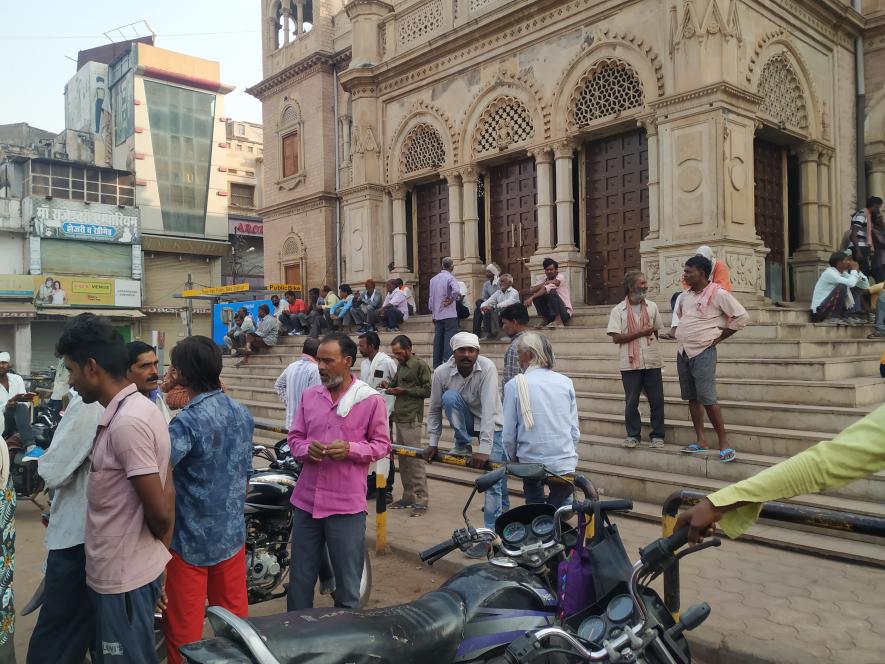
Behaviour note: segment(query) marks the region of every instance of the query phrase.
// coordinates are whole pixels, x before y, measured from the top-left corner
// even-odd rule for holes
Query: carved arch
[[[753,91],[758,90],[760,81],[766,65],[776,57],[782,57],[789,65],[796,77],[804,100],[809,125],[803,129],[791,128],[807,134],[809,138],[818,139],[824,137],[821,123],[822,109],[820,96],[806,61],[797,47],[782,28],[765,34],[757,43],[749,62],[746,80]]]
[[[560,137],[574,131],[575,127],[569,125],[569,118],[575,117],[571,105],[585,83],[585,75],[604,61],[626,65],[636,76],[641,84],[643,93],[643,105],[624,111],[625,116],[641,115],[648,112],[648,102],[663,96],[665,91],[663,65],[657,53],[645,42],[631,33],[605,30],[597,34],[592,42],[586,44],[565,68],[555,88],[556,94],[552,108],[553,125],[552,130],[553,137]]]
[[[298,233],[290,233],[283,242],[279,251],[279,257],[281,260],[290,259],[299,259],[304,257],[306,253],[305,244],[302,236]]]
[[[409,173],[403,172],[401,161],[406,143],[413,131],[420,125],[425,125],[435,130],[440,137],[445,154],[443,163],[438,166],[437,171],[453,167],[457,162],[457,144],[454,138],[454,124],[449,117],[436,106],[419,99],[410,109],[398,126],[388,147],[385,162],[386,184],[394,184],[425,173],[424,171]]]
[[[509,103],[513,109],[520,105],[524,111],[518,113],[524,116],[524,122],[531,122],[531,138],[519,141],[513,141],[513,145],[524,147],[550,138],[550,111],[548,106],[544,104],[543,97],[533,78],[525,74],[511,74],[503,71],[498,73],[494,82],[478,93],[468,106],[462,121],[459,140],[460,150],[464,164],[484,155],[476,153],[475,146],[478,131],[482,131],[483,123],[489,120],[498,109]]]

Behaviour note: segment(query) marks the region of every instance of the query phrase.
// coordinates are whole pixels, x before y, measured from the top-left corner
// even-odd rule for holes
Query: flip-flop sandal
[[[682,448],[680,452],[689,454],[706,453],[710,449],[702,447],[698,443],[693,443],[689,445]]]
[[[734,449],[730,448],[726,448],[726,449],[719,452],[719,460],[725,463],[734,461],[736,458],[736,453]]]

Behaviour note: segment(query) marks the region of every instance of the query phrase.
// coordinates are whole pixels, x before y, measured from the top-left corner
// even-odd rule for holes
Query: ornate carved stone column
[[[649,234],[643,239],[651,241],[659,238],[659,167],[657,122],[655,117],[640,120],[637,124],[646,131],[648,155],[648,187],[649,209]]]
[[[458,172],[452,171],[444,174],[448,185],[449,219],[450,249],[450,255],[454,260],[459,261],[464,258],[464,247],[462,239],[463,235],[462,204],[462,191],[461,178]]]
[[[572,141],[567,140],[557,143],[554,147],[556,183],[556,221],[557,237],[556,250],[574,252],[576,248],[574,235],[573,214],[574,197],[572,179],[572,161],[574,153],[575,145]]]
[[[867,158],[869,164],[868,187],[867,186],[868,195],[874,195],[885,199],[885,151],[875,154],[870,154]],[[880,146],[885,150],[885,143]]]
[[[554,206],[553,197],[554,191],[553,186],[553,151],[548,145],[529,151],[529,156],[533,157],[536,165],[537,195],[538,245],[536,254],[548,254],[554,247]]]
[[[802,146],[797,152],[800,169],[800,203],[800,249],[815,249],[820,247],[819,222],[819,185],[818,162],[820,155],[820,148],[816,144],[810,143]]]
[[[290,43],[290,12],[287,6],[284,4],[281,13],[281,28],[283,32],[283,45]]]
[[[303,34],[304,30],[303,23],[304,25],[304,5],[303,0],[296,0],[296,34],[299,36]]]
[[[479,248],[479,217],[477,203],[477,182],[479,174],[476,166],[468,166],[460,171],[460,176],[463,183],[463,250],[462,259],[467,262],[474,263],[480,263]]]
[[[407,189],[402,185],[396,184],[389,187],[392,203],[393,252],[394,272],[408,272],[407,258],[406,197]]]
[[[818,238],[822,248],[833,247],[837,242],[832,220],[832,192],[831,164],[833,156],[833,151],[827,148],[821,148],[818,166],[819,221],[818,226]]]

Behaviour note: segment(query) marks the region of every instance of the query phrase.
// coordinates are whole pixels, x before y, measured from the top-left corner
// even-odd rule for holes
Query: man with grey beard
[[[366,479],[370,463],[385,458],[390,452],[387,408],[383,398],[377,391],[351,374],[357,351],[357,345],[345,334],[333,333],[323,338],[316,354],[321,383],[305,389],[288,436],[288,443],[293,457],[304,465],[291,498],[293,510],[291,581],[288,588],[287,609],[291,611],[312,608],[324,544],[328,549],[336,582],[335,607],[357,608],[365,553]]]

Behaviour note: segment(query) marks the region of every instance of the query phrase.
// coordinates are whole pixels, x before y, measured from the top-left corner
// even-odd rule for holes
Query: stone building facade
[[[390,272],[416,284],[419,298],[444,255],[456,258],[456,274],[477,287],[489,260],[515,275],[517,285],[527,286],[545,256],[555,257],[568,274],[574,301],[598,305],[618,300],[624,271],[643,268],[657,293],[675,291],[683,260],[704,242],[731,266],[734,289],[744,299],[806,300],[857,203],[855,44],[869,22],[845,0],[537,0],[410,0],[388,3],[377,0],[262,0],[264,79],[249,91],[263,101],[265,136],[265,235],[279,251],[266,251],[265,274],[283,277],[288,264],[304,265],[304,284],[384,278]],[[868,130],[869,178],[874,188],[880,173],[874,125]],[[885,107],[880,85],[868,95],[868,109]],[[879,10],[872,1],[864,5],[871,17]]]

